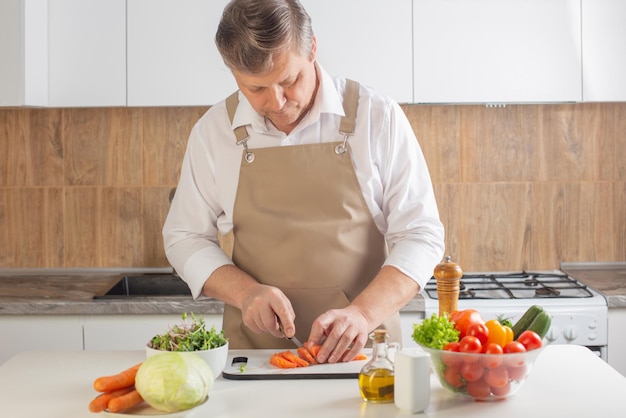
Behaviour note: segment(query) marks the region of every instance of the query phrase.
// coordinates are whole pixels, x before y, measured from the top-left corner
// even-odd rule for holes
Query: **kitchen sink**
[[[166,297],[191,297],[191,293],[186,283],[179,277],[173,274],[151,273],[144,273],[146,274],[124,276],[116,283],[103,295],[96,295],[93,299],[116,299]]]

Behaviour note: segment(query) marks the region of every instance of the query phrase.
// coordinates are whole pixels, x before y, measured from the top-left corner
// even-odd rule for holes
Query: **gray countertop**
[[[138,314],[179,314],[183,312],[194,312],[207,314],[223,312],[224,303],[211,298],[195,300],[186,296],[166,297],[134,298],[130,300],[116,299],[102,299],[94,300],[94,296],[102,295],[124,274],[147,273],[171,273],[171,269],[0,269],[0,315],[93,315]],[[561,268],[577,279],[601,293],[607,298],[609,308],[626,308],[626,263],[563,263]],[[419,294],[403,308],[401,312],[424,312],[424,300]]]
[[[607,300],[609,308],[626,308],[626,262],[621,262],[607,263],[603,262],[593,263],[564,263],[561,263],[561,269],[580,281],[591,287],[604,295]]]

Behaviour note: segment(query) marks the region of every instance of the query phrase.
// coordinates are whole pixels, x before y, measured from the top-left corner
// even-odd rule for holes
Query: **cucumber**
[[[528,326],[527,330],[534,331],[543,339],[548,332],[550,328],[551,322],[551,318],[547,312],[542,311],[533,319],[532,323]]]
[[[514,338],[515,339],[524,331],[528,329],[534,320],[540,313],[544,311],[542,307],[538,305],[532,305],[512,327]]]

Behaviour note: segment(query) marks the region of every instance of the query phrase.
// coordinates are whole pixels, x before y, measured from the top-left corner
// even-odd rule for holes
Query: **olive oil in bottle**
[[[390,347],[400,348],[397,343],[387,343],[388,336],[386,330],[380,330],[376,330],[369,336],[373,341],[373,349],[372,358],[362,369],[359,375],[359,385],[361,397],[365,401],[375,403],[389,403],[394,401],[394,371],[393,364],[388,357],[388,351]]]

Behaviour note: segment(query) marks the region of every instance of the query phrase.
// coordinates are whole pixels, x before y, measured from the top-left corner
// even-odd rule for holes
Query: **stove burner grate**
[[[512,273],[490,274],[463,274],[460,285],[460,299],[535,299],[558,298],[562,299],[573,298],[584,298],[593,297],[593,293],[583,284],[563,272],[541,273],[521,271]],[[424,290],[430,298],[437,299],[436,280],[433,276],[426,285]]]

